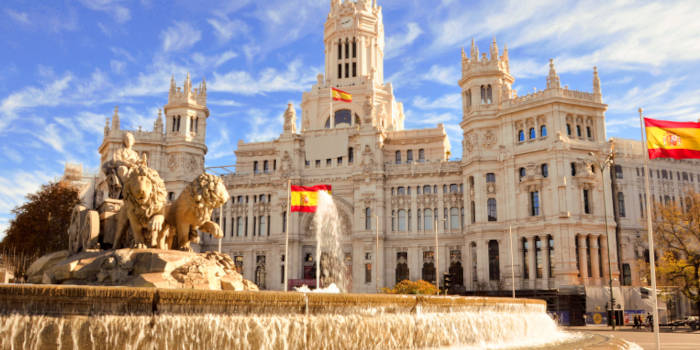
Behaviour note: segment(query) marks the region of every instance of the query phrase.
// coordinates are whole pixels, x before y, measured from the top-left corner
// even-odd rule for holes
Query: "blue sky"
[[[86,169],[97,172],[99,159],[97,151],[106,119],[119,104],[123,128],[149,128],[166,100],[171,74],[180,85],[189,71],[195,83],[207,78],[210,115],[207,133],[207,166],[235,164],[233,151],[238,140],[261,141],[278,137],[282,127],[282,115],[289,101],[299,106],[302,91],[309,88],[323,68],[322,30],[331,0],[141,1],[96,0],[66,1],[3,1],[0,16],[0,134],[0,237],[9,223],[9,211],[42,184],[61,176],[66,162],[82,163]],[[700,4],[696,1],[538,1],[378,0],[383,9],[386,38],[385,81],[392,83],[398,100],[404,102],[407,128],[433,127],[441,121],[447,128],[454,156],[461,157],[461,104],[459,94],[460,50],[474,38],[484,53],[493,37],[509,47],[511,73],[517,78],[514,87],[521,96],[545,87],[548,60],[553,57],[563,85],[575,90],[592,91],[592,66],[597,65],[601,77],[604,102],[608,104],[607,127],[608,137],[640,138],[636,108],[643,107],[649,117],[677,120],[698,120],[700,105]]]

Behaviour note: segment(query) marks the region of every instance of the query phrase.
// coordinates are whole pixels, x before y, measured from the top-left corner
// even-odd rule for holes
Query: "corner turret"
[[[473,38],[472,40],[470,54],[468,58],[464,52],[462,54],[462,77],[458,83],[462,89],[463,107],[464,118],[468,114],[479,111],[487,111],[496,112],[490,105],[500,105],[502,102],[511,98],[512,92],[511,87],[514,81],[509,71],[508,52],[507,47],[504,46],[503,55],[500,55],[495,37],[490,45],[489,51],[490,57],[487,58],[485,52],[480,56],[479,50]]]

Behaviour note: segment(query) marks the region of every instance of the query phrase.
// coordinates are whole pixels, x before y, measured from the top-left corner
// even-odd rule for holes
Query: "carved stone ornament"
[[[178,161],[176,155],[172,154],[168,157],[167,165],[168,169],[172,172],[174,172],[178,167]]]
[[[292,165],[291,158],[288,151],[285,151],[283,156],[282,158],[281,165],[280,169],[282,177],[287,178],[291,175]]]
[[[487,186],[487,192],[488,194],[492,194],[496,193],[496,188],[494,183],[489,183]]]
[[[487,149],[490,149],[495,145],[496,141],[496,137],[495,133],[491,130],[488,130],[484,135],[483,147]]]

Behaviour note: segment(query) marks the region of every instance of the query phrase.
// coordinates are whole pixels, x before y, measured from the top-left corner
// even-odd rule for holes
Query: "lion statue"
[[[230,198],[221,178],[215,175],[203,173],[193,180],[183,191],[172,205],[168,208],[165,219],[168,240],[167,245],[172,249],[191,251],[190,242],[199,243],[198,230],[208,233],[217,238],[224,237],[219,225],[210,220],[213,209],[220,207]]]
[[[165,246],[167,232],[164,228],[164,215],[167,195],[165,185],[156,170],[148,168],[145,158],[141,162],[131,168],[125,179],[123,189],[124,203],[118,214],[113,243],[113,248],[120,248],[120,240],[130,226],[133,234],[133,240],[136,248],[161,248]]]

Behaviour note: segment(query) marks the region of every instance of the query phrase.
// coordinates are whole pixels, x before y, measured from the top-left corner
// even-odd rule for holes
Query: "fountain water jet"
[[[327,191],[318,191],[318,205],[312,222],[317,240],[316,254],[317,288],[321,288],[335,284],[341,292],[346,292],[345,268],[343,262],[343,254],[341,245],[342,231],[340,216],[332,196]]]

